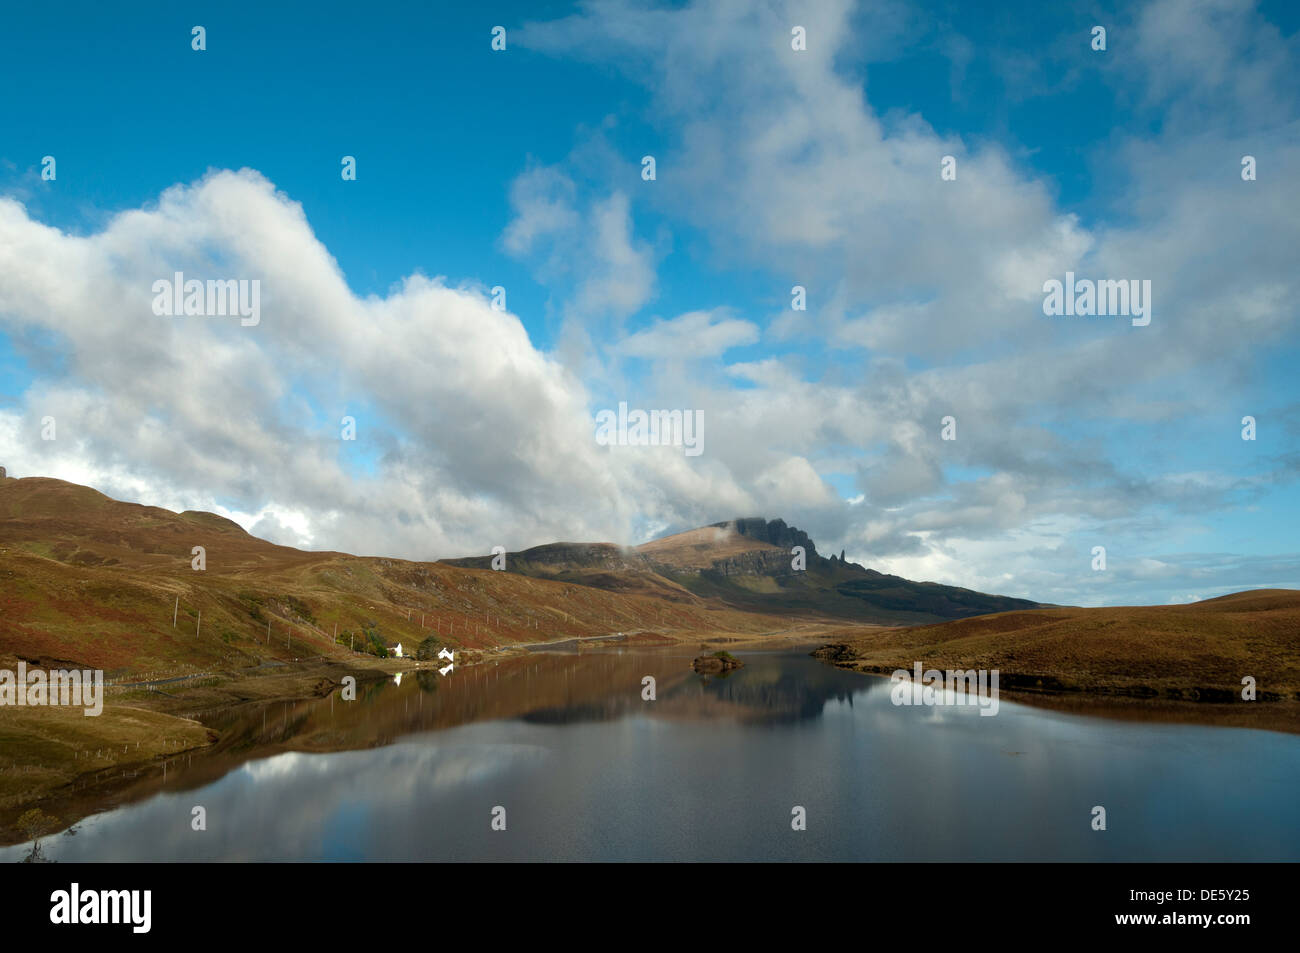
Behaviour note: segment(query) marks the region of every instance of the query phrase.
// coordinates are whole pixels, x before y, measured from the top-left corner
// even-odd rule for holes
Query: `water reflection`
[[[56,859],[298,860],[953,859],[1299,859],[1300,825],[1292,795],[1300,776],[1300,737],[1266,732],[1115,722],[1044,712],[1004,701],[997,717],[981,718],[976,708],[897,708],[890,703],[888,682],[839,671],[796,653],[745,654],[746,666],[723,680],[699,677],[680,651],[537,655],[441,675],[425,670],[403,679],[360,685],[355,703],[333,698],[215,713],[209,720],[223,738],[208,755],[114,794],[118,808],[82,823],[77,837],[53,837],[42,845]],[[1090,808],[1104,803],[1112,828],[1103,834],[1090,830]],[[808,831],[793,832],[788,824],[794,804],[807,808]],[[190,830],[191,807],[207,807],[209,831]],[[508,830],[491,831],[490,811],[505,806]],[[657,700],[642,700],[642,678],[656,677]],[[0,860],[19,860],[22,847],[0,849]]]

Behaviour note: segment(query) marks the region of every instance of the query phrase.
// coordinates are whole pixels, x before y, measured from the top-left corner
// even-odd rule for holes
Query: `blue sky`
[[[1291,4],[1209,0],[1194,4],[897,4],[502,4],[456,12],[423,4],[317,5],[307,14],[242,3],[21,8],[8,13],[0,53],[8,95],[0,108],[0,306],[0,461],[18,475],[59,475],[141,503],[220,510],[270,539],[307,547],[433,558],[568,538],[634,543],[659,533],[742,515],[780,516],[810,531],[822,546],[886,571],[1056,602],[1161,604],[1260,586],[1300,586],[1296,332],[1297,12]],[[260,326],[155,317],[147,310],[151,280],[179,271],[262,280],[268,302]],[[1153,280],[1153,321],[1044,317],[1041,284],[1069,269],[1084,277]],[[595,446],[593,415],[616,405],[704,409],[707,450]],[[357,418],[359,439],[339,441],[341,415]],[[940,157],[957,156],[957,181],[940,180]],[[1241,181],[1243,154],[1257,156],[1259,179]],[[1244,414],[1258,418],[1258,440],[1239,439]],[[808,311],[790,310],[793,285],[807,287]],[[496,285],[508,291],[505,314],[486,305]],[[343,155],[357,157],[357,181],[339,177]],[[938,437],[944,415],[957,417],[957,440]],[[1090,569],[1095,545],[1108,548],[1107,571]],[[1107,50],[1089,48],[1096,24],[1107,27]],[[790,49],[792,26],[806,28],[807,50]],[[205,26],[207,50],[190,49],[193,25]],[[506,27],[507,50],[492,51],[490,30]],[[58,439],[41,440],[43,417],[58,420]],[[57,179],[41,180],[43,156],[56,157]],[[640,177],[645,154],[657,158],[656,180]]]

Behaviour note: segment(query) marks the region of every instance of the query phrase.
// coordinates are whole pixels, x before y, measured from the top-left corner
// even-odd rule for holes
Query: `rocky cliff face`
[[[726,576],[755,575],[785,575],[793,572],[791,562],[792,558],[788,551],[763,550],[744,553],[716,561],[710,571]]]
[[[787,524],[781,519],[769,521],[760,517],[749,517],[711,525],[720,528],[732,528],[741,535],[779,547],[788,554],[794,546],[803,546],[809,559],[818,555],[812,539],[804,532]]]

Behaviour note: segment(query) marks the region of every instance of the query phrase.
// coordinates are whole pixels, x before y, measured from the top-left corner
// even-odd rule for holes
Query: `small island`
[[[717,675],[727,673],[743,666],[743,662],[725,651],[718,651],[710,655],[702,655],[695,658],[692,663],[693,670],[698,674],[711,675]]]

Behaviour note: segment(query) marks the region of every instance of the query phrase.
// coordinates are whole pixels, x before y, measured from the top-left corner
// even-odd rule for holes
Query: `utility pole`
[[[177,594],[176,601],[174,608],[173,625],[175,629],[177,622],[178,609],[179,601],[179,597]]]

